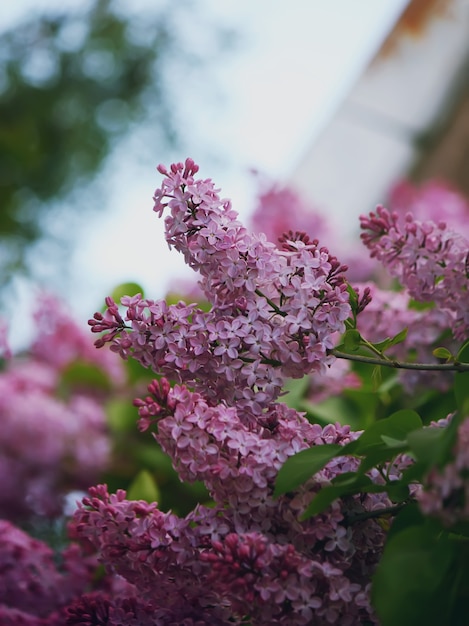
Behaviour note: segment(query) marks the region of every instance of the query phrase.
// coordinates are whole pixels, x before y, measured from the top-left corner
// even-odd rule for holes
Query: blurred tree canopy
[[[27,269],[25,255],[27,248],[41,238],[43,218],[53,201],[65,196],[75,185],[87,183],[98,173],[117,138],[122,137],[134,123],[145,117],[145,105],[151,96],[152,119],[170,145],[175,139],[170,106],[167,100],[162,79],[165,63],[177,39],[172,24],[170,10],[150,11],[141,19],[127,17],[117,10],[112,0],[93,0],[87,8],[74,12],[68,9],[58,15],[44,15],[23,23],[0,35],[0,284],[5,285],[14,274]]]

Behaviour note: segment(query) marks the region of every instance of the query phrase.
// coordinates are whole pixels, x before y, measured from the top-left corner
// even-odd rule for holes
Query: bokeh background
[[[248,1],[186,0],[92,1],[22,0],[0,6],[0,309],[10,326],[14,346],[28,342],[28,313],[40,287],[62,296],[83,325],[115,285],[128,280],[140,283],[150,297],[160,297],[187,271],[176,253],[169,253],[163,237],[163,225],[152,212],[151,196],[160,179],[155,165],[191,156],[200,164],[202,175],[213,178],[245,220],[251,214],[261,176],[297,188],[319,212],[324,212],[340,232],[355,237],[358,215],[385,201],[393,184],[404,176],[418,182],[438,178],[469,195],[469,2],[465,0],[342,0]]]

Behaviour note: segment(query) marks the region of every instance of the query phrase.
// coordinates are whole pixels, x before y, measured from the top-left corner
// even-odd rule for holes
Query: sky
[[[196,0],[195,5],[208,22],[228,26],[238,34],[235,48],[213,67],[205,80],[198,76],[174,77],[174,97],[189,102],[180,120],[187,153],[177,155],[177,161],[191,155],[201,166],[201,174],[214,180],[224,196],[232,198],[234,207],[245,220],[253,204],[254,185],[251,170],[255,169],[278,181],[286,180],[314,139],[333,114],[370,59],[392,23],[397,19],[408,0],[290,0]],[[161,180],[154,167],[166,157],[156,146],[142,159],[139,137],[123,145],[120,154],[114,155],[106,170],[106,209],[90,223],[84,223],[77,231],[77,247],[72,257],[71,288],[65,295],[80,318],[88,318],[117,283],[132,280],[142,283],[149,297],[159,298],[178,277],[188,275],[176,252],[169,253],[163,237],[163,225],[152,212],[152,193]],[[63,0],[18,0],[14,3],[0,3],[0,27],[4,28],[32,10],[63,6]],[[183,25],[195,46],[204,46],[204,32],[189,22]],[[151,0],[136,0],[124,4],[129,11],[145,12]],[[70,6],[80,4],[80,0],[66,0]]]

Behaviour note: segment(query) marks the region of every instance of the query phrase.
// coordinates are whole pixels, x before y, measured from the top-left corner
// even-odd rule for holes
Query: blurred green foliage
[[[136,123],[147,119],[151,110],[152,127],[158,130],[158,137],[168,146],[174,144],[176,135],[163,78],[169,58],[177,48],[178,55],[184,54],[174,27],[176,6],[164,2],[156,11],[153,6],[143,15],[131,18],[121,13],[113,0],[93,0],[79,10],[64,9],[61,13],[33,18],[0,35],[0,287],[5,285],[15,273],[27,269],[26,250],[44,235],[43,219],[53,202],[62,199],[77,185],[83,186],[96,176],[114,145]],[[190,4],[184,1],[176,8],[180,11],[190,8]],[[186,52],[186,61],[190,61],[190,54]]]

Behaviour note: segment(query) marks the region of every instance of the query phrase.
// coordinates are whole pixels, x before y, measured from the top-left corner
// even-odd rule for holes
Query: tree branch
[[[417,363],[403,362],[395,360],[389,360],[382,358],[369,357],[362,355],[358,355],[347,353],[334,349],[333,349],[328,352],[338,358],[340,358],[372,365],[379,365],[396,369],[442,371],[469,371],[469,363],[465,363],[455,362],[438,364],[440,363]]]

